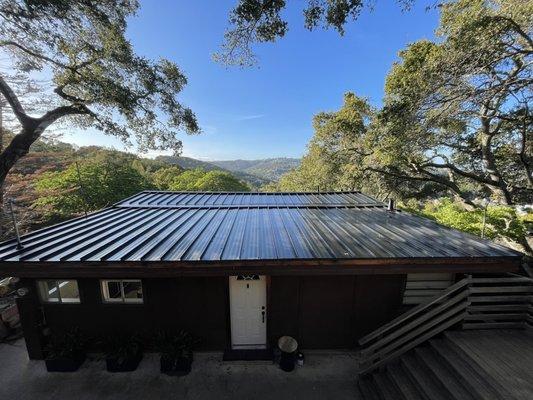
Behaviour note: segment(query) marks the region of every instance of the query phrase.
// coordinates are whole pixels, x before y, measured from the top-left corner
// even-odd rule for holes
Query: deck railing
[[[533,325],[533,279],[511,274],[505,277],[475,278],[468,276],[446,289],[426,303],[420,304],[369,334],[359,340],[360,349],[359,356],[359,374],[365,374],[397,358],[418,345],[430,339],[445,330],[461,324],[463,329],[520,328]]]

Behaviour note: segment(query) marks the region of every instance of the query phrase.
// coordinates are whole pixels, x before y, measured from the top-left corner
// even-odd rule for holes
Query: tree
[[[439,30],[440,39],[435,42],[424,40],[412,44],[400,53],[401,60],[394,65],[386,80],[384,107],[378,111],[365,107],[363,101],[352,94],[346,95],[342,108],[336,112],[318,114],[315,118],[315,132],[301,167],[281,179],[280,186],[309,188],[307,183],[328,182],[333,189],[361,189],[378,197],[392,194],[403,199],[434,199],[447,196],[453,196],[463,211],[469,210],[479,214],[479,198],[490,198],[493,204],[508,206],[530,202],[533,197],[533,119],[531,113],[533,78],[533,1],[501,0],[457,0],[443,4]],[[533,252],[525,236],[514,236],[528,253]]]
[[[151,182],[129,162],[124,159],[115,155],[72,164],[64,171],[45,173],[35,184],[39,198],[32,204],[43,212],[48,222],[66,219],[83,212],[94,211],[108,206],[141,191],[153,188]]]
[[[172,184],[177,177],[185,171],[180,166],[176,165],[172,165],[172,166],[161,168],[154,172],[152,178],[153,176],[153,182],[156,187],[161,190],[169,190]]]
[[[234,176],[230,173],[227,172],[214,170],[208,172],[196,182],[195,186],[195,190],[204,191],[250,191],[250,188],[244,183],[239,180]]]
[[[249,191],[250,189],[246,184],[240,181],[230,173],[216,170],[207,172],[199,168],[192,170],[186,170],[175,178],[169,186],[169,190],[182,191]]]
[[[409,201],[403,208],[409,211],[434,220],[443,225],[479,236],[505,242],[514,246],[522,242],[527,233],[527,224],[533,223],[533,213],[530,212],[523,215],[519,215],[514,207],[495,205],[489,205],[486,210],[480,209],[466,211],[459,203],[446,199],[441,200],[427,202],[421,206],[418,202]]]
[[[513,0],[494,2],[479,0],[460,0],[443,5],[439,30],[442,40],[438,42],[422,41],[416,42],[400,53],[401,61],[395,64],[387,78],[384,107],[377,112],[364,111],[353,95],[348,95],[342,108],[334,113],[324,113],[315,117],[315,135],[310,143],[319,150],[311,148],[327,166],[330,176],[335,175],[334,186],[339,188],[362,187],[368,182],[373,184],[366,190],[373,193],[392,190],[404,197],[412,197],[418,192],[425,195],[431,191],[439,194],[448,193],[472,207],[476,197],[492,197],[493,201],[509,205],[527,201],[533,197],[532,163],[533,155],[531,103],[533,82],[533,42],[529,36],[533,22],[533,3]]]
[[[435,187],[423,182],[398,184],[398,181],[387,175],[382,176],[366,168],[364,163],[366,158],[372,154],[374,144],[368,139],[372,137],[370,132],[374,127],[376,115],[376,110],[369,104],[367,100],[349,92],[345,94],[342,107],[338,111],[318,113],[313,120],[314,134],[309,144],[300,166],[289,173],[282,176],[275,190],[291,191],[338,190],[359,190],[381,199],[386,197],[393,196],[399,198],[426,198],[431,191],[435,197],[440,193]]]
[[[170,190],[179,191],[196,191],[196,184],[206,173],[203,169],[199,168],[195,168],[197,169],[187,170],[180,174],[170,183],[169,188]]]
[[[257,61],[252,49],[253,44],[264,42],[274,42],[284,36],[288,30],[288,22],[284,20],[281,14],[286,6],[286,0],[238,0],[237,6],[231,11],[229,21],[231,28],[226,31],[224,43],[221,52],[215,54],[215,60],[228,65],[251,66]],[[357,19],[363,9],[372,2],[363,0],[307,0],[307,5],[303,12],[305,28],[312,31],[318,27],[333,28],[343,35],[345,26],[348,21]],[[396,0],[405,9],[410,7],[414,0]]]
[[[178,101],[177,96],[187,82],[186,78],[174,63],[163,58],[155,62],[135,54],[125,35],[127,18],[135,14],[139,4],[134,0],[0,0],[0,50],[11,58],[9,70],[26,77],[30,80],[32,76],[50,75],[53,88],[47,99],[48,108],[39,116],[29,115],[27,106],[10,83],[9,74],[3,70],[0,74],[0,93],[6,100],[20,127],[20,131],[0,154],[0,184],[4,182],[6,175],[19,158],[27,154],[30,147],[48,127],[58,121],[67,122],[83,128],[93,127],[128,143],[135,142],[140,149],[154,149],[171,148],[179,152],[181,143],[177,136],[178,131],[184,130],[191,134],[200,131],[193,112]]]
[[[498,1],[472,0],[460,0],[443,5],[439,31],[442,40],[438,42],[422,41],[413,44],[400,53],[401,62],[396,64],[387,78],[385,104],[369,142],[374,149],[364,162],[368,169],[403,180],[432,182],[470,205],[474,196],[490,196],[496,201],[510,205],[531,199],[533,195],[532,162],[532,117],[531,110],[533,79],[533,41],[531,37],[533,22],[533,2],[512,0]]]

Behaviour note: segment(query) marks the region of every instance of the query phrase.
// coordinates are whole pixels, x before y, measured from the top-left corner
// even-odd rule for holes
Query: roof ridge
[[[386,204],[370,203],[345,203],[332,204],[316,203],[309,203],[305,204],[226,204],[188,204],[164,205],[142,204],[116,204],[111,207],[127,209],[133,208],[140,209],[259,209],[270,208],[274,209],[297,208],[301,209],[310,208],[386,208]]]

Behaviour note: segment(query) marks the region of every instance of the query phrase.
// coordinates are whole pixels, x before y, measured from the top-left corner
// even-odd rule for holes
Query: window
[[[101,280],[103,298],[104,302],[115,303],[143,303],[143,297],[142,284],[141,280]]]
[[[40,280],[38,283],[41,300],[48,303],[80,303],[78,284],[76,280]]]

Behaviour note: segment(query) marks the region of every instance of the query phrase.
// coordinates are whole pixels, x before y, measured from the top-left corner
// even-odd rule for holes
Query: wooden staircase
[[[447,332],[408,352],[378,371],[360,377],[358,381],[358,398],[366,400],[522,400],[533,399],[533,333],[530,329],[525,331],[501,330]]]
[[[466,329],[483,329],[524,328],[533,322],[533,278],[509,274],[502,277],[476,277],[468,276],[446,289],[429,301],[413,308],[359,340],[359,374],[363,375],[399,357],[408,351],[447,330],[459,327]]]
[[[359,340],[360,345],[358,386],[363,398],[371,400],[406,399],[459,399],[463,400],[484,399],[533,399],[533,330],[529,329],[533,324],[533,278],[509,274],[501,277],[476,277],[468,276],[445,290],[426,303],[417,306]],[[523,382],[509,382],[499,383],[500,374],[491,375],[500,365],[501,359],[508,358],[510,353],[516,353],[515,358],[507,359],[507,365],[522,372],[523,365],[514,365],[518,359],[524,360],[523,354],[529,353],[529,359],[524,361],[527,377],[532,382],[528,397],[511,396],[513,386],[523,388]],[[467,349],[476,347],[477,337],[485,336],[484,349],[486,360]],[[513,331],[508,329],[517,329],[528,337],[525,342],[518,337],[513,345],[508,343]],[[499,347],[507,349],[496,363],[490,357]],[[471,335],[469,345],[459,340],[459,334]],[[488,332],[500,332],[501,336],[490,337]],[[518,372],[514,371],[508,375],[512,378]],[[494,366],[485,369],[485,364]]]

